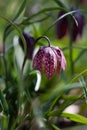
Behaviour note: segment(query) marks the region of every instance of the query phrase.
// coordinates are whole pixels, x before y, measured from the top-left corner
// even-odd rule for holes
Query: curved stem
[[[37,41],[38,43],[38,39],[39,40],[43,38],[47,40],[48,44],[49,47],[50,45],[50,41],[48,37],[46,36],[42,36],[38,37],[35,41],[35,45]],[[22,73],[23,74],[24,67],[27,59],[27,55],[25,55],[24,60],[22,66],[21,74]]]
[[[47,29],[44,33],[45,34],[53,27],[54,27],[55,24],[62,19],[67,16],[70,15],[73,17],[72,14],[80,10],[73,10],[75,11],[71,11],[66,13],[55,20]]]
[[[25,19],[20,23],[23,24],[30,20],[31,19],[32,19],[37,16],[43,14],[43,12],[47,12],[51,11],[55,10],[53,11],[58,10],[64,10],[65,12],[65,8],[61,7],[49,7],[51,8],[47,8],[43,9],[40,11],[36,13]]]
[[[24,68],[27,58],[27,56],[25,56],[24,59],[22,66],[22,70],[21,71],[23,75],[23,73]]]
[[[43,38],[47,40],[48,44],[48,46],[50,46],[50,42],[51,43],[48,37],[46,36],[42,36],[38,37],[35,41],[35,45],[37,41],[38,43],[38,39],[39,40]]]

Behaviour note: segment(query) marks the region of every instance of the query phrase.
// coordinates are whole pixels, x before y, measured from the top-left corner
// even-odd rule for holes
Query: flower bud
[[[49,80],[53,77],[53,76],[56,71],[56,74],[59,75],[62,69],[65,70],[66,66],[66,60],[61,49],[59,47],[49,46],[43,46],[41,47],[40,48],[36,54],[33,60],[33,67],[40,71],[42,73],[43,71]]]
[[[60,39],[65,36],[67,31],[68,25],[66,17],[63,18],[57,22],[56,27],[57,38],[58,37]],[[58,15],[58,18],[65,14],[65,12],[64,11],[60,11]]]
[[[35,39],[28,33],[23,32],[23,35],[25,39],[26,43],[26,49],[27,53],[26,51],[27,54],[27,58],[31,60],[33,55],[34,47],[35,43]],[[19,39],[19,43],[23,50],[24,50],[24,45],[20,37]]]
[[[69,23],[68,17],[67,16],[63,18],[57,22],[56,27],[57,37],[61,39],[62,38],[66,35],[67,31],[68,33],[70,28],[69,26],[72,26],[72,31],[71,29],[72,35],[72,41],[76,41],[78,37],[78,36],[82,36],[83,29],[85,24],[85,20],[83,15],[82,14],[80,10],[78,10],[77,9],[77,13],[76,11],[73,15],[75,17],[70,19],[72,20],[70,21],[71,23]],[[63,11],[60,11],[58,17],[58,18],[65,14],[67,12]],[[76,10],[75,8],[71,7],[70,10],[71,11],[72,11]],[[77,22],[77,24],[75,23]],[[70,25],[68,24],[72,24]],[[75,21],[76,19],[76,22]]]

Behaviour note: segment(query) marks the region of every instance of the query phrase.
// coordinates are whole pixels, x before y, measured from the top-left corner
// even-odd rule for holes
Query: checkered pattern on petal
[[[57,77],[59,75],[62,69],[62,64],[61,66],[62,58],[61,49],[57,47],[54,47],[52,46],[54,52],[56,56],[57,62],[57,68],[56,69],[57,73]]]
[[[56,72],[58,76],[63,68],[64,71],[66,67],[66,61],[62,51],[60,48],[52,46],[44,47],[44,46],[40,48],[34,58],[33,63],[33,67],[37,69],[41,72],[43,71],[41,70],[43,70],[49,80],[52,78],[55,72]]]
[[[41,72],[42,70],[42,60],[43,62],[42,58],[43,60],[44,50],[42,46],[38,51],[33,60],[33,67],[37,69]]]
[[[44,51],[43,62],[44,71],[46,75],[48,78],[49,79],[51,79],[55,71],[57,65],[55,53],[53,51],[50,47],[46,47]]]

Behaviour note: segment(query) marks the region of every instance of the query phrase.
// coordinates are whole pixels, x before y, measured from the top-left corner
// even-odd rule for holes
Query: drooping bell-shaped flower
[[[82,36],[84,26],[85,22],[84,16],[82,14],[80,10],[78,10],[73,14],[72,14],[74,17],[75,18],[71,17],[71,22],[70,19],[69,20],[67,16],[62,18],[62,19],[57,22],[56,27],[57,37],[60,39],[64,37],[67,33],[67,31],[68,33],[71,25],[72,27],[70,28],[72,28],[71,32],[72,30],[72,41],[77,41],[75,40],[79,37],[77,36]],[[66,12],[64,11],[60,11],[58,15],[58,18],[62,16],[63,14],[64,16]],[[71,6],[70,11],[72,11],[76,10],[73,6],[72,8]]]
[[[27,55],[26,53],[27,58],[31,60],[33,55],[34,48],[35,44],[34,46],[35,42],[35,39],[29,34],[31,33],[27,33],[23,32],[23,35],[25,39],[26,43],[26,47],[27,51],[26,49],[27,53],[26,51]],[[24,50],[24,45],[20,37],[19,39],[19,43],[23,50]]]
[[[63,18],[57,22],[56,27],[57,38],[58,37],[60,39],[66,35],[68,25],[66,17]],[[58,15],[58,18],[65,14],[65,11],[60,11]]]
[[[87,0],[80,0],[81,4],[87,4]]]
[[[49,80],[53,77],[54,73],[58,74],[56,75],[58,76],[63,68],[64,71],[66,67],[66,60],[61,49],[59,47],[49,46],[44,46],[40,47],[40,48],[36,54],[33,60],[33,67],[40,71],[42,73],[43,71]]]
[[[78,36],[82,36],[84,26],[85,22],[84,17],[80,11],[79,11],[75,13],[74,16],[77,22],[77,26],[74,20],[72,31],[73,31],[72,37],[72,40],[75,41],[76,40]]]

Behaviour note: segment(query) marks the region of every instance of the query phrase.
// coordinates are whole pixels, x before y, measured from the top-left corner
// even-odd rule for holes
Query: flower
[[[87,4],[87,0],[81,0],[79,1],[83,4]]]
[[[63,18],[57,22],[56,27],[57,38],[58,37],[60,39],[65,36],[65,35],[67,31],[67,20],[65,16],[64,18]],[[58,18],[65,14],[65,11],[60,11],[58,15]]]
[[[34,45],[35,41],[35,39],[29,34],[31,33],[27,33],[23,32],[23,36],[24,36],[26,42],[27,52],[26,52],[27,54],[27,58],[31,60],[33,55],[34,47],[35,43]],[[19,43],[23,50],[24,50],[24,46],[22,41],[20,37],[19,39]]]
[[[82,36],[84,25],[85,24],[84,20],[85,22],[84,17],[80,11],[78,12],[76,12],[74,16],[77,21],[78,25],[77,26],[74,20],[74,22],[72,32],[73,30],[72,40],[75,41],[76,40],[78,36]]]
[[[80,10],[79,10],[73,14],[74,18],[71,19],[71,24],[70,22],[71,25],[70,26],[72,26],[72,31],[71,29],[72,33],[72,41],[77,41],[75,40],[79,37],[77,36],[82,36],[82,34],[85,22],[84,16],[82,14]],[[56,29],[57,37],[60,39],[64,37],[67,33],[69,31],[69,20],[67,16],[58,21],[56,25]],[[58,18],[65,14],[67,12],[63,11],[60,11],[58,15]],[[71,6],[70,11],[72,11],[76,10],[76,9],[72,7]],[[75,21],[76,20],[78,24],[77,25]],[[75,20],[74,19],[75,17]]]
[[[56,72],[59,77],[59,75],[62,69],[65,70],[66,66],[66,60],[61,49],[59,47],[49,46],[44,46],[40,47],[40,48],[36,54],[33,60],[33,67],[40,71],[42,73],[43,71],[49,80],[53,77],[53,76],[55,72]]]

